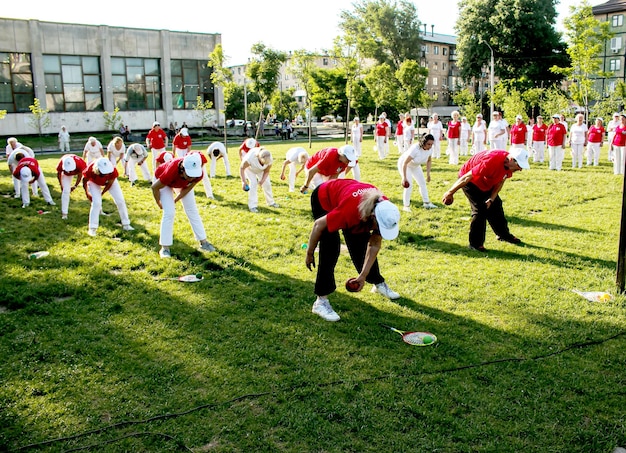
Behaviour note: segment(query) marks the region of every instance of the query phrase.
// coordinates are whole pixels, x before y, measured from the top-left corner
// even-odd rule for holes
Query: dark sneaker
[[[498,240],[501,241],[507,242],[513,244],[520,244],[522,241],[518,238],[513,235],[511,235],[507,237],[497,237]]]
[[[472,251],[473,250],[483,253],[487,253],[487,249],[483,246],[475,246],[469,245],[469,247]]]

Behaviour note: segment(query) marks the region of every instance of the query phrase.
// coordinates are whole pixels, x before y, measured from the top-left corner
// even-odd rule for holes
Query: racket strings
[[[403,335],[403,339],[406,343],[414,345],[420,345],[424,344],[424,337],[428,335],[425,334],[420,332],[410,332],[412,333],[407,333]]]

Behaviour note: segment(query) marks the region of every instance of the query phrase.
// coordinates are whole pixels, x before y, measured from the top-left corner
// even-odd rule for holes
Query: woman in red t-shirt
[[[459,120],[460,115],[458,111],[453,111],[451,115],[453,120],[447,123],[447,137],[448,141],[446,153],[449,157],[449,164],[458,165],[459,161],[460,135],[461,122]]]
[[[603,122],[602,118],[596,118],[595,124],[590,127],[587,134],[588,145],[587,146],[587,166],[593,165],[598,167],[601,146],[604,138],[605,130],[603,126]]]
[[[340,318],[329,303],[328,295],[335,291],[336,287],[334,271],[339,256],[340,246],[339,230],[343,230],[343,235],[353,263],[359,275],[355,280],[358,285],[355,291],[360,291],[367,282],[373,284],[372,292],[377,292],[390,299],[397,299],[401,296],[389,288],[380,272],[376,257],[381,247],[382,239],[394,240],[398,235],[400,214],[398,209],[373,185],[349,179],[338,179],[325,182],[313,191],[311,201],[313,215],[316,220],[310,235],[305,263],[310,271],[315,265],[314,251],[319,246],[319,258],[315,288],[316,300],[311,311],[328,321],[338,321]]]
[[[613,146],[614,154],[614,174],[624,174],[625,164],[624,160],[625,156],[626,142],[626,115],[622,114],[620,117],[621,122],[618,125],[615,130],[615,135],[612,142]]]
[[[379,120],[376,124],[375,134],[376,144],[376,149],[378,153],[380,159],[384,159],[386,157],[387,141],[390,135],[390,131],[384,115],[380,115]]]

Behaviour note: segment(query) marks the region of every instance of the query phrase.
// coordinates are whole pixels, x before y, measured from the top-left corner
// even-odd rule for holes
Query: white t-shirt
[[[484,134],[486,130],[486,124],[484,120],[481,120],[480,123],[475,123],[472,128],[472,132],[475,134]]]
[[[259,162],[258,156],[261,151],[261,148],[253,148],[243,157],[243,162],[247,162],[250,166],[247,168],[256,173],[261,173],[271,164],[267,163],[263,165]]]
[[[408,158],[410,161],[408,165],[410,167],[416,167],[427,163],[429,158],[432,156],[433,149],[424,150],[420,147],[419,143],[415,143],[409,147],[409,149],[402,154],[399,159],[400,163],[400,168],[404,168],[403,167]]]
[[[298,162],[298,158],[301,154],[305,154],[308,161],[309,156],[305,149],[301,147],[293,147],[288,150],[286,154],[286,160],[288,160],[293,163],[297,163]]]
[[[87,142],[84,148],[84,151],[87,151],[88,154],[94,157],[102,157],[100,150],[103,148],[101,143],[97,139],[94,145],[91,144],[91,140]]]
[[[139,160],[142,158],[147,158],[148,153],[144,146],[138,143],[130,145],[127,149],[126,154],[126,160],[128,161],[132,158]]]
[[[502,132],[505,128],[500,120],[492,120],[489,124],[488,131],[489,139],[490,141],[495,140],[504,140],[506,137],[506,133],[496,137],[496,135]]]
[[[585,144],[586,134],[588,129],[586,124],[579,125],[576,123],[571,126],[570,131],[570,142],[573,144]]]
[[[9,144],[7,144],[5,149],[6,151],[6,155],[7,157],[13,152],[14,148]],[[17,149],[23,146],[20,142],[17,142],[16,145],[15,149]]]
[[[414,136],[414,132],[415,128],[414,128],[413,124],[407,125],[406,122],[403,126],[403,137],[405,141],[405,143],[410,143]]]
[[[362,126],[359,122],[358,126],[357,124],[353,124],[351,128],[351,136],[353,141],[358,141],[361,139],[362,135]]]
[[[212,158],[217,156],[213,156],[213,150],[218,149],[221,155],[224,156],[226,155],[226,149],[223,143],[219,142],[214,142],[207,148],[207,152],[208,156]]]
[[[116,159],[125,154],[126,150],[125,144],[123,142],[120,150],[118,150],[115,146],[115,145],[114,141],[112,141],[108,144],[107,148],[107,152],[112,153],[110,154],[116,158]]]
[[[61,130],[58,135],[59,140],[62,142],[69,142],[70,138],[70,136],[69,132]]]
[[[443,123],[438,120],[435,124],[435,122],[431,120],[427,125],[430,134],[432,134],[435,140],[438,141],[440,140],[443,130]]]

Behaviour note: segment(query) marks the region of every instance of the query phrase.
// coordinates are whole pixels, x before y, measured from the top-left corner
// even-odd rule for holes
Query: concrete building
[[[0,121],[0,135],[17,135],[37,133],[29,123],[29,107],[37,97],[43,108],[49,109],[50,126],[43,132],[56,134],[63,124],[72,132],[93,132],[106,130],[103,111],[112,112],[117,106],[124,123],[134,130],[148,130],[156,119],[166,128],[170,122],[186,123],[191,127],[200,125],[199,115],[192,109],[197,99],[213,101],[213,122],[218,119],[218,112],[223,106],[223,94],[211,84],[210,71],[207,67],[208,55],[221,40],[221,35],[168,31],[57,23],[0,18],[0,110],[8,110],[6,118]]]
[[[451,105],[451,94],[455,91],[456,87],[462,85],[462,82],[457,64],[458,57],[456,51],[456,37],[451,35],[447,35],[434,32],[434,25],[431,25],[431,31],[427,31],[427,25],[423,23],[424,31],[421,36],[423,41],[420,62],[421,66],[427,68],[429,72],[426,86],[426,90],[428,94],[437,98],[432,107],[448,106]]]
[[[626,0],[610,0],[605,3],[593,7],[592,11],[595,18],[609,23],[611,33],[613,33],[613,37],[605,43],[603,51],[601,55],[603,72],[611,75],[605,78],[596,78],[595,83],[595,89],[603,95],[607,95],[615,90],[615,86],[618,81],[626,82],[625,60],[626,50],[626,24],[624,19],[626,15]]]

